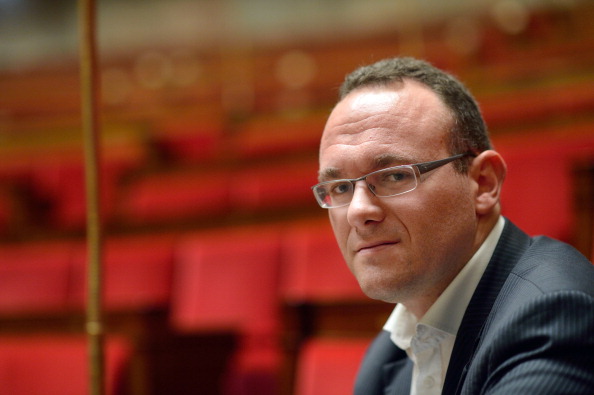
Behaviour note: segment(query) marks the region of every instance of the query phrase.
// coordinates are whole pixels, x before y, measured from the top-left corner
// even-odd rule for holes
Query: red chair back
[[[347,338],[343,339],[331,338],[325,339],[319,338],[309,340],[302,348],[299,356],[295,388],[295,395],[343,395],[352,393],[357,372],[362,359],[372,339],[362,338]]]
[[[89,394],[89,365],[87,355],[87,342],[84,336],[58,335],[24,336],[0,336],[0,392],[4,395],[80,395]],[[108,395],[116,395],[118,387],[123,385],[123,371],[130,354],[130,349],[122,339],[107,341],[106,352],[106,389]]]

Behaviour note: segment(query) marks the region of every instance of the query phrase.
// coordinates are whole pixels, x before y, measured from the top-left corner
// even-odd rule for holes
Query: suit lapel
[[[389,393],[390,395],[401,394],[409,395],[410,389],[407,393],[397,390],[403,386],[401,380],[407,378],[409,386],[412,372],[408,376],[399,370],[407,367],[408,358],[405,352],[394,345],[390,338],[390,334],[385,331],[381,331],[371,344],[363,361],[360,367],[355,385],[354,395],[383,395],[388,394],[388,388],[392,388],[398,391]]]
[[[464,380],[465,368],[476,348],[480,339],[480,333],[499,293],[510,272],[530,243],[530,238],[512,223],[506,219],[506,225],[492,257],[476,289],[465,313],[459,329],[447,372],[442,393],[447,394],[454,394]]]
[[[410,395],[411,382],[413,366],[412,361],[407,357],[392,363],[385,364],[383,368],[384,380],[388,384],[385,388],[385,395]]]

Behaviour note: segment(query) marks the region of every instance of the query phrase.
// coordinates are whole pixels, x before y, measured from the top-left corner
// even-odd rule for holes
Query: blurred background
[[[98,2],[98,38],[101,84],[101,192],[105,247],[105,317],[107,329],[107,377],[109,394],[267,394],[326,395],[350,393],[355,370],[369,339],[381,328],[393,306],[373,302],[363,296],[341,259],[327,221],[327,212],[316,205],[309,187],[316,182],[318,141],[344,76],[357,67],[386,57],[408,55],[423,58],[459,77],[478,99],[495,145],[510,167],[503,194],[503,213],[530,234],[544,234],[571,243],[592,260],[594,249],[594,3],[587,0],[372,0],[243,0],[104,0]],[[85,202],[79,82],[77,8],[75,1],[0,0],[0,391],[4,394],[80,394],[86,391],[84,316],[86,288]]]

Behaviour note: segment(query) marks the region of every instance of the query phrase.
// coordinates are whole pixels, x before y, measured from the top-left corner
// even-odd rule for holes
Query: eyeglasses
[[[414,164],[397,166],[375,171],[361,177],[354,179],[345,179],[333,180],[320,183],[312,187],[316,200],[322,208],[335,208],[349,205],[354,195],[354,187],[357,181],[365,181],[370,191],[377,197],[388,197],[400,195],[414,190],[419,183],[420,175],[438,168],[453,161],[466,156],[476,156],[474,153],[468,152],[439,160]]]

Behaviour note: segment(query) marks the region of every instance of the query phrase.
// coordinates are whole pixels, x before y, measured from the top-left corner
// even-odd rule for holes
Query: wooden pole
[[[104,375],[104,349],[101,296],[102,292],[102,237],[100,213],[99,157],[100,143],[100,90],[96,43],[96,5],[94,0],[78,0],[78,11],[80,66],[82,117],[84,144],[87,211],[87,286],[88,290],[86,326],[89,348],[89,383],[91,395],[101,395],[105,394]]]

